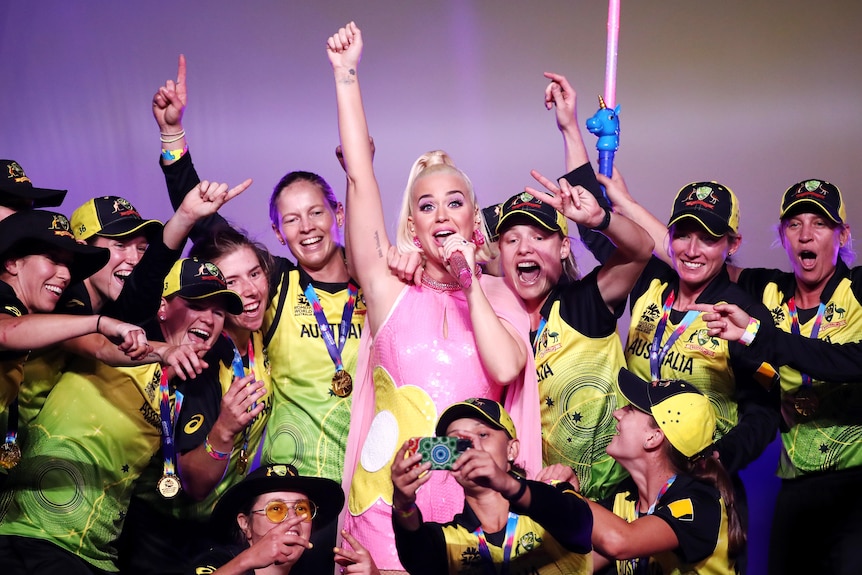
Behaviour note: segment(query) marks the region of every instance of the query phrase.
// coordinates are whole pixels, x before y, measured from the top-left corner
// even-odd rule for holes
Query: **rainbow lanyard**
[[[649,562],[649,557],[639,557],[628,560],[630,567],[630,573],[635,574],[646,573],[646,568]],[[647,511],[646,515],[653,515],[660,500],[676,480],[677,475],[671,476],[660,490],[655,499]],[[640,515],[637,510],[637,505],[634,512],[638,518]],[[641,562],[643,558],[645,561]]]
[[[7,412],[8,417],[7,424],[7,431],[5,437],[5,443],[8,444],[13,445],[17,443],[18,428],[19,416],[18,399],[17,396],[8,407]]]
[[[660,380],[661,363],[671,347],[682,334],[698,316],[700,312],[693,310],[688,311],[677,327],[670,335],[664,345],[661,345],[661,339],[664,333],[675,298],[675,292],[671,290],[664,304],[661,318],[657,326],[650,350],[650,356],[649,360],[652,380]]]
[[[797,310],[794,298],[790,297],[787,303],[791,322],[791,332],[795,335],[801,335]],[[825,312],[825,304],[820,302],[815,318],[815,321],[809,337],[812,339],[817,339]],[[808,374],[800,372],[802,380],[802,387],[809,388],[813,386],[812,379]]]
[[[173,431],[174,419],[170,403],[170,395],[166,370],[160,368],[161,375],[159,388],[160,392],[160,416],[162,443],[163,462],[163,476],[172,476],[176,475],[176,469],[174,457],[174,446]],[[179,413],[182,402],[182,394],[176,394],[175,405],[174,412]]]
[[[547,322],[545,318],[541,316],[541,320],[538,327],[535,338],[533,341],[534,356],[538,354],[538,350],[539,342],[541,341],[541,337],[544,330],[546,328]]]
[[[518,515],[510,511],[508,517],[506,526],[504,547],[503,554],[503,563],[500,571],[500,575],[506,575],[509,570],[509,564],[511,556],[518,519]],[[486,570],[490,575],[498,575],[487,543],[484,531],[483,531],[480,525],[474,532],[478,539],[478,551],[484,562]]]
[[[227,332],[223,332],[223,334],[233,346],[233,350],[232,369],[235,378],[243,378],[246,374],[241,355],[236,345]],[[256,382],[255,362],[252,342],[253,336],[249,337],[247,352],[249,367],[249,371]],[[253,420],[245,426],[243,433],[243,444],[241,454],[248,454],[248,447],[250,430]],[[253,410],[257,405],[257,401],[254,401],[247,411]]]
[[[330,356],[335,366],[337,373],[344,370],[341,354],[345,345],[351,322],[356,299],[358,292],[358,288],[352,281],[348,283],[348,297],[343,310],[339,331],[339,336],[337,344],[319,299],[310,282],[304,292],[307,299],[311,302],[314,314]]]

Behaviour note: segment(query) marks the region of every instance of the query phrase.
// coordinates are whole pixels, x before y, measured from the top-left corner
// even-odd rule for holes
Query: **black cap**
[[[237,514],[258,496],[267,493],[283,491],[301,492],[317,505],[318,511],[313,521],[318,528],[322,528],[337,518],[344,504],[345,498],[341,486],[331,479],[311,476],[301,476],[292,464],[272,464],[255,469],[239,482],[226,491],[216,505],[211,517],[211,521],[217,535],[226,540],[234,530]]]
[[[837,186],[822,180],[812,179],[800,182],[789,187],[783,195],[780,213],[780,218],[784,218],[789,212],[798,213],[796,210],[803,212],[808,211],[804,208],[814,207],[837,224],[843,224],[846,220],[846,212],[841,193]]]
[[[502,405],[495,401],[483,398],[471,398],[451,405],[441,415],[435,429],[437,436],[444,436],[449,425],[452,421],[463,418],[478,419],[487,423],[493,427],[506,432],[510,439],[516,439],[517,435],[513,421]]]
[[[146,234],[148,238],[162,230],[162,223],[156,220],[144,220],[132,204],[125,199],[117,196],[105,196],[90,199],[72,213],[71,222],[72,230],[78,240],[86,240],[95,235],[107,237],[124,237],[139,231]]]
[[[565,216],[560,213],[552,206],[544,202],[539,198],[534,196],[528,192],[522,192],[509,198],[502,206],[495,232],[500,235],[507,227],[516,223],[525,221],[532,225],[537,225],[551,232],[559,232],[565,237],[568,233],[568,223]]]
[[[61,204],[67,192],[66,190],[47,189],[34,187],[21,166],[13,160],[0,160],[0,205],[9,202],[32,201],[33,208],[57,206]]]
[[[4,255],[14,247],[21,245],[41,244],[58,248],[71,253],[74,257],[70,269],[72,283],[85,279],[107,264],[110,254],[108,250],[78,243],[71,232],[69,220],[62,214],[41,210],[21,210],[0,221],[0,255]],[[34,246],[34,253],[39,253]]]
[[[715,182],[693,182],[683,187],[678,193],[675,199],[668,227],[683,219],[690,218],[696,220],[707,232],[716,237],[720,237],[729,232],[738,233],[739,223],[739,208],[736,196],[729,188]]]

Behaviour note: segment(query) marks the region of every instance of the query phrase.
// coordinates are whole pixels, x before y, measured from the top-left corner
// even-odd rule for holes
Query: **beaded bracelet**
[[[216,460],[221,461],[227,460],[230,456],[231,452],[221,452],[215,449],[210,442],[208,436],[205,439],[204,445],[206,453],[212,458]]]
[[[172,134],[168,134],[160,133],[160,141],[163,143],[172,143],[178,141],[184,137],[185,137],[185,132],[186,131],[182,130],[178,133]]]
[[[739,339],[739,342],[746,346],[750,346],[753,342],[759,330],[760,326],[760,321],[753,317],[751,317],[745,331]]]

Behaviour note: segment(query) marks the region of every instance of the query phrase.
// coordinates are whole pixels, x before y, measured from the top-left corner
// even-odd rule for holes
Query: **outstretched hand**
[[[340,573],[344,574],[373,575],[379,575],[379,571],[369,551],[355,538],[346,530],[342,530],[341,533],[344,540],[349,544],[352,549],[347,549],[343,547],[335,547],[333,550],[335,554],[335,562],[341,566]]]
[[[569,219],[588,228],[592,228],[601,224],[605,215],[604,209],[600,206],[594,196],[587,190],[580,186],[572,187],[563,177],[559,181],[561,188],[537,171],[532,169],[531,174],[548,192],[539,191],[530,187],[525,188],[533,196],[550,205]]]
[[[731,341],[737,341],[743,337],[751,319],[750,315],[735,304],[693,304],[688,309],[703,312],[702,319],[706,322],[709,335]]]
[[[164,86],[160,87],[153,97],[152,106],[153,114],[162,134],[176,134],[182,131],[182,119],[187,102],[186,69],[185,57],[181,53],[179,57],[176,81],[168,79]]]
[[[327,40],[327,54],[334,69],[339,68],[345,68],[350,70],[353,74],[360,61],[363,46],[361,32],[354,22],[350,22]]]
[[[565,76],[551,72],[545,72],[543,75],[551,81],[545,89],[545,106],[547,110],[555,109],[558,128],[562,131],[573,129],[578,130],[576,109],[577,95],[575,91],[571,86]]]
[[[252,183],[253,179],[247,179],[236,186],[229,189],[226,183],[211,182],[206,180],[202,181],[186,195],[178,210],[184,212],[194,221],[214,214],[226,203],[246,190]]]

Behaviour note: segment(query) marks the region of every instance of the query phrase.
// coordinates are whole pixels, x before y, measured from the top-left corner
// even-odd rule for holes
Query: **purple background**
[[[604,82],[607,7],[605,2],[453,0],[423,3],[395,0],[291,2],[153,1],[146,2],[5,0],[0,7],[0,90],[0,157],[18,160],[36,185],[70,189],[62,210],[68,214],[92,195],[117,194],[130,199],[146,217],[169,218],[170,212],[157,160],[160,146],[149,106],[155,89],[176,74],[177,54],[187,54],[190,103],[184,123],[201,177],[234,183],[253,176],[255,185],[225,208],[225,215],[283,254],[269,231],[266,203],[274,183],[288,170],[303,169],[319,172],[343,195],[343,176],[333,154],[337,136],[332,76],[323,48],[326,37],[354,18],[365,34],[365,56],[360,70],[371,132],[377,144],[376,172],[390,207],[387,215],[391,231],[410,164],[422,151],[445,148],[471,177],[484,204],[500,201],[531,183],[531,167],[553,176],[562,173],[562,147],[552,114],[542,106],[545,69],[564,73],[580,93],[580,122],[593,113]],[[665,0],[661,2],[622,2],[617,100],[622,106],[622,147],[616,158],[633,194],[663,220],[676,190],[691,180],[717,180],[731,187],[740,198],[743,248],[735,259],[740,265],[788,268],[783,250],[774,246],[779,197],[789,184],[812,177],[828,179],[843,189],[851,224],[862,220],[856,185],[862,178],[862,75],[860,71],[862,3],[835,0],[770,2]],[[749,474],[753,574],[764,572],[763,545],[770,518],[777,450],[771,449]],[[589,269],[592,260],[579,249],[581,266]]]

